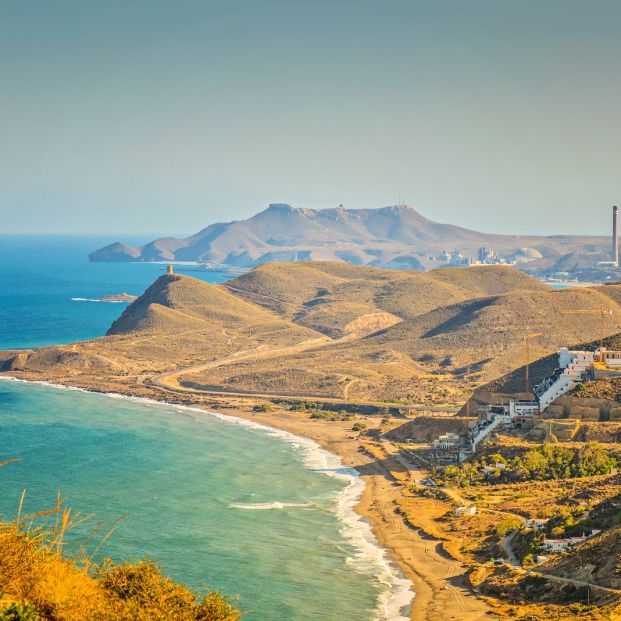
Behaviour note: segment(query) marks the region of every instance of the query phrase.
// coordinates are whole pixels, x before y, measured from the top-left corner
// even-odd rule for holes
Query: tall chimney
[[[616,268],[619,266],[619,254],[618,231],[618,210],[617,206],[613,206],[613,218],[612,241],[612,259]]]

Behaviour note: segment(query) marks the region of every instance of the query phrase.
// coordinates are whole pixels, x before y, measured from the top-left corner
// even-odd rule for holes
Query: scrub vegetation
[[[601,445],[592,442],[573,448],[551,443],[546,443],[526,451],[522,454],[507,458],[500,452],[491,454],[458,466],[454,465],[447,466],[441,473],[435,476],[438,482],[457,486],[483,485],[540,480],[556,480],[610,474],[617,466],[617,460]]]

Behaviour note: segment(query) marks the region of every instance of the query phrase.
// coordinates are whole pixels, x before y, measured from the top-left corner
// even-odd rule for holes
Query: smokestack
[[[613,218],[612,241],[612,259],[616,268],[619,266],[619,254],[618,231],[618,210],[617,206],[613,206]]]

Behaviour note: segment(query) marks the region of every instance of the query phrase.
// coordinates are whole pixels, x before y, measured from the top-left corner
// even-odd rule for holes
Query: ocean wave
[[[313,505],[310,503],[293,503],[274,501],[273,502],[259,503],[234,503],[229,505],[229,508],[234,508],[248,510],[265,510],[291,508],[308,507]]]
[[[355,555],[347,559],[348,564],[355,570],[366,575],[372,574],[379,583],[385,587],[384,592],[380,594],[376,611],[373,621],[409,621],[409,609],[415,593],[410,580],[404,577],[397,565],[389,558],[387,550],[381,547],[368,521],[354,510],[366,485],[356,470],[344,466],[340,457],[324,449],[311,439],[249,420],[196,407],[173,404],[142,397],[135,397],[113,393],[96,393],[87,390],[40,381],[23,380],[1,375],[0,379],[44,385],[55,388],[86,392],[112,398],[125,399],[192,415],[198,419],[205,417],[214,417],[226,422],[244,427],[258,430],[287,442],[293,448],[301,452],[306,467],[326,475],[338,478],[348,483],[344,489],[338,493],[336,501],[336,513],[342,525],[341,534],[356,551]]]

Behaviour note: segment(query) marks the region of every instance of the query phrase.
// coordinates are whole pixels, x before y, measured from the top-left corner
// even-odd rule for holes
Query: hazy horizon
[[[500,3],[489,0],[428,2],[300,1],[163,2],[153,1],[90,3],[71,1],[24,3],[10,0],[0,7],[1,128],[4,148],[0,152],[0,233],[109,235],[121,238],[166,234],[189,235],[212,223],[248,218],[276,201],[307,208],[372,208],[407,202],[428,218],[486,232],[525,234],[609,234],[611,205],[621,203],[619,133],[621,3],[610,0]]]

